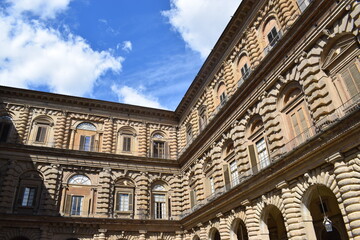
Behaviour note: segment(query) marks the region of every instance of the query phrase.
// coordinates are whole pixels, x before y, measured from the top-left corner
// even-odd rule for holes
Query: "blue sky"
[[[240,0],[90,0],[0,0],[0,62],[0,85],[10,86],[125,103],[144,106],[174,110],[178,105],[211,49],[240,3]]]

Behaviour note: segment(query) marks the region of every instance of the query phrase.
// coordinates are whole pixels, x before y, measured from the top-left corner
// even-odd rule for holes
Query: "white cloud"
[[[47,18],[53,18],[60,12],[66,10],[71,0],[6,0],[6,2],[11,5],[10,6],[8,10],[11,14],[12,15],[21,15],[22,13],[29,12],[44,19]]]
[[[228,0],[224,1],[214,0],[171,0],[171,9],[167,11],[163,11],[162,14],[168,18],[170,23],[174,28],[175,30],[179,32],[184,40],[191,49],[200,53],[203,58],[206,58],[215,44],[217,40],[242,0]]]
[[[84,39],[78,36],[68,33],[64,34],[50,27],[48,27],[41,21],[29,20],[13,15],[0,14],[0,84],[5,85],[24,88],[37,87],[46,87],[52,92],[81,96],[90,95],[97,80],[103,75],[109,71],[119,72],[121,69],[122,58],[113,56],[109,51],[94,51]],[[22,9],[26,9],[26,5],[27,1],[23,0]],[[55,6],[57,2],[62,2],[57,0],[55,1],[49,1]],[[35,5],[40,3],[36,0]]]
[[[132,49],[132,45],[131,41],[124,41],[122,46],[122,50],[127,51],[125,52],[130,52]]]
[[[143,93],[138,90],[135,89],[127,86],[120,87],[116,85],[113,85],[111,89],[118,97],[120,102],[122,102],[126,104],[129,104],[141,106],[154,108],[158,108],[165,109],[160,104],[156,98],[149,96],[144,95]],[[141,90],[144,87],[140,87]]]

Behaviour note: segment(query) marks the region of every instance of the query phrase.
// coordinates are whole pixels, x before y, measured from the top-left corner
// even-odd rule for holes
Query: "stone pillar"
[[[212,150],[212,165],[214,165],[214,172],[212,176],[214,180],[215,191],[216,190],[218,190],[224,187],[223,171],[223,167],[221,163],[221,148],[218,146],[214,146]]]
[[[57,121],[54,127],[54,132],[55,148],[62,148],[63,143],[65,142],[64,140],[64,136],[65,132],[66,122],[67,112],[62,112],[60,116],[59,116]]]
[[[112,118],[111,117],[107,119],[106,118],[104,125],[104,131],[102,147],[102,151],[106,153],[111,153],[112,151],[112,145],[114,144],[116,145],[115,141],[113,144],[114,126],[114,122]]]
[[[28,121],[30,113],[30,108],[29,106],[25,106],[21,112],[20,111],[19,118],[19,122],[17,126],[18,138],[19,138],[18,141],[20,143],[25,143],[26,141],[26,131],[28,127]]]
[[[218,213],[216,216],[218,217],[220,221],[219,228],[219,230],[218,228],[221,238],[221,240],[230,240],[230,229],[228,225],[226,217],[221,213]]]
[[[344,209],[346,216],[344,216],[344,222],[348,232],[349,239],[360,240],[360,155],[356,156],[347,163],[344,160],[340,153],[336,153],[325,160],[334,165],[334,172],[343,201]]]
[[[150,216],[149,209],[150,198],[149,193],[149,181],[148,174],[144,172],[142,172],[140,176],[137,179],[137,186],[136,191],[138,210],[138,216],[135,216],[135,218],[140,219],[145,219],[149,217]]]
[[[14,179],[17,179],[19,174],[16,170],[16,168],[18,168],[17,162],[14,160],[10,160],[8,163],[8,168],[3,179],[2,185],[2,191],[0,195],[0,212],[5,213],[12,213],[13,205],[13,201],[14,203],[16,197],[17,181],[14,181]]]
[[[245,206],[246,222],[245,222],[248,232],[248,234],[249,240],[262,240],[261,238],[259,230],[259,223],[257,219],[256,218],[256,214],[254,208],[253,208],[248,200],[246,200],[241,203],[241,204]]]
[[[111,188],[110,190],[111,184],[111,169],[109,168],[104,168],[102,172],[99,175],[99,184],[97,204],[97,210],[96,214],[97,214],[103,217],[108,217],[110,213],[109,212],[109,206],[110,196]],[[96,199],[92,200],[95,201],[95,200]]]
[[[106,240],[106,235],[105,235],[107,231],[107,229],[98,229],[99,234],[97,240]]]
[[[277,184],[276,188],[281,190],[281,196],[283,200],[285,212],[284,220],[286,225],[287,225],[287,236],[289,240],[303,240],[306,236],[303,224],[302,223],[302,222],[298,220],[303,218],[302,217],[299,206],[302,203],[297,203],[296,199],[294,195],[289,188],[287,181],[283,181],[278,184]]]
[[[182,240],[183,238],[183,232],[181,231],[177,231],[175,232],[176,236],[175,234],[175,240]]]

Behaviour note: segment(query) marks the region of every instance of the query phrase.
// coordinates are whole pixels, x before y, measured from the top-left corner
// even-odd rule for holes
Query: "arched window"
[[[239,184],[239,178],[236,159],[235,161],[234,156],[234,148],[233,141],[229,140],[227,140],[224,144],[223,148],[222,149],[222,157],[224,164],[223,163],[224,179],[226,189],[230,189],[230,188]]]
[[[115,184],[115,204],[114,209],[117,217],[133,218],[134,205],[134,201],[135,185],[133,181],[129,179],[123,178],[124,179],[119,179]]]
[[[170,205],[168,201],[168,196],[167,189],[165,184],[161,182],[156,182],[152,187],[152,200],[153,204],[152,205],[152,214],[155,219],[167,219],[170,214]]]
[[[360,63],[359,59],[360,51],[360,47],[353,35],[350,34],[334,40],[325,47],[322,56],[323,68],[328,74],[331,77],[341,104],[350,105],[360,100]]]
[[[261,224],[260,228],[261,230],[260,235],[261,233],[261,239],[271,240],[274,239],[282,239],[287,240],[287,233],[283,216],[279,209],[273,205],[268,205],[263,211],[261,219]]]
[[[287,135],[285,139],[289,140],[293,140],[291,148],[292,148],[300,144],[310,137],[313,133],[311,128],[311,120],[301,87],[297,82],[292,82],[286,85],[282,92],[280,102],[281,102],[280,109],[284,117],[284,122],[288,127],[284,128]]]
[[[157,133],[157,132],[153,134],[152,139],[152,157],[157,158],[168,158],[168,145],[166,140],[163,134],[161,133]]]
[[[42,145],[46,145],[51,144],[52,140],[52,133],[53,121],[50,117],[42,116],[44,117],[39,117],[37,118],[33,121],[32,130],[30,138],[30,143],[33,144]]]
[[[263,34],[265,46],[265,54],[267,54],[276,44],[280,39],[282,35],[281,36],[281,31],[279,26],[277,23],[276,19],[273,17],[271,17],[271,18],[267,20],[263,28]]]
[[[123,127],[125,128],[121,128],[119,132],[119,148],[118,153],[128,153],[130,154],[135,151],[136,133],[136,132],[133,128],[127,127]]]
[[[64,207],[64,214],[71,216],[89,216],[93,211],[93,203],[92,184],[90,178],[82,174],[78,174],[71,177],[68,181],[69,186],[66,193],[64,200],[65,200]]]
[[[249,58],[244,54],[242,54],[238,61],[237,68],[240,74],[239,81],[238,85],[241,86],[239,85],[243,84],[244,80],[250,75],[251,71]]]
[[[76,175],[72,176],[69,180],[69,184],[73,184],[86,185],[91,185],[91,181],[90,180],[87,176],[81,175]]]
[[[266,167],[270,164],[270,160],[268,151],[267,142],[266,136],[264,134],[264,130],[263,123],[260,116],[255,116],[250,122],[247,131],[248,138],[249,142],[248,147],[248,154],[252,168],[254,174],[260,170]]]
[[[19,179],[20,179],[18,188],[18,192],[16,208],[17,208],[16,212],[27,213],[35,213],[39,205],[41,195],[43,178],[40,173],[36,171],[30,171],[21,175]]]
[[[221,82],[218,87],[217,92],[217,97],[218,105],[223,105],[227,101],[226,86],[223,82]]]
[[[74,148],[83,151],[96,151],[98,150],[99,142],[99,138],[97,135],[97,131],[96,126],[91,123],[85,122],[79,124],[76,129],[75,140],[74,139],[75,144]]]
[[[208,122],[207,111],[206,106],[203,106],[199,108],[199,128],[201,132],[204,129]]]
[[[12,128],[12,121],[11,117],[7,116],[0,116],[0,142],[7,142]]]

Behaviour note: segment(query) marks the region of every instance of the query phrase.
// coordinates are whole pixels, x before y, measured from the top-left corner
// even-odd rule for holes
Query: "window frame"
[[[159,183],[159,182],[153,184],[151,190],[151,195],[152,205],[151,203],[152,215],[153,219],[157,219],[160,220],[164,219],[168,219],[172,216],[171,215],[170,203],[168,195],[168,190],[164,183]],[[160,197],[160,195],[163,199],[163,201],[156,201],[159,199],[155,197],[157,196]],[[158,185],[162,186],[163,189],[155,189],[156,185],[157,187]],[[161,206],[160,208],[158,207]]]

